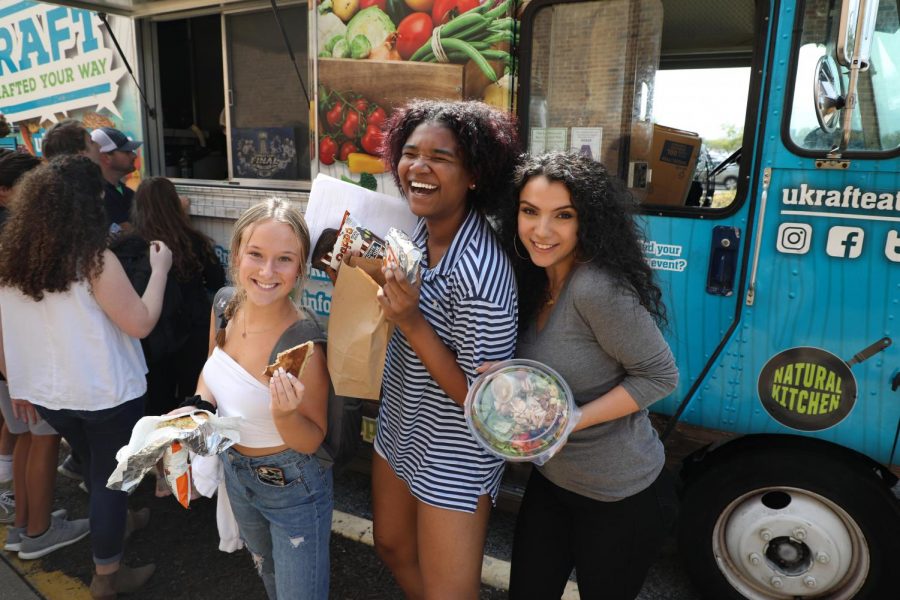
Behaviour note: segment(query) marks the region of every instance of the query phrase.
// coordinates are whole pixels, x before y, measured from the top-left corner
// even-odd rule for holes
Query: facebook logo
[[[835,226],[829,229],[826,247],[826,251],[829,256],[841,258],[856,258],[860,256],[862,252],[864,237],[864,230],[858,227],[839,226]]]
[[[888,231],[885,249],[885,256],[890,260],[894,262],[900,262],[900,236],[897,231],[893,230]]]

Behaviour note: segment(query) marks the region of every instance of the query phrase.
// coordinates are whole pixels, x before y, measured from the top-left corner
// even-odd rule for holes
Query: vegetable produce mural
[[[320,172],[369,186],[374,180],[380,191],[394,193],[393,182],[377,155],[381,134],[381,125],[394,108],[413,98],[422,97],[441,99],[478,99],[508,110],[513,110],[514,63],[511,59],[511,49],[516,43],[518,23],[514,16],[516,0],[323,0],[317,5],[318,97],[318,163]],[[371,175],[361,180],[358,175],[363,173]]]

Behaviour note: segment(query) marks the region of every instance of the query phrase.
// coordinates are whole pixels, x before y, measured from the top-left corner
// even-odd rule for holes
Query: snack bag
[[[350,215],[349,211],[345,211],[335,244],[331,253],[330,266],[337,271],[346,257],[352,255],[367,258],[383,258],[385,251],[385,242],[371,231],[357,223]]]
[[[423,256],[422,252],[403,231],[392,227],[388,232],[385,238],[387,249],[385,257],[385,262],[391,260],[397,264],[405,274],[407,279],[411,285],[415,284],[418,278],[420,266]]]
[[[182,505],[188,506],[191,491],[188,451],[204,456],[214,456],[241,440],[238,428],[240,419],[236,417],[219,417],[206,411],[197,410],[190,414],[145,417],[139,420],[133,429],[129,444],[119,449],[116,455],[118,464],[106,483],[109,489],[129,492],[136,488],[146,473],[155,468],[158,461],[162,458],[167,483]]]
[[[163,465],[166,483],[179,503],[186,508],[189,508],[191,496],[191,470],[188,448],[177,441],[167,447],[163,455]]]

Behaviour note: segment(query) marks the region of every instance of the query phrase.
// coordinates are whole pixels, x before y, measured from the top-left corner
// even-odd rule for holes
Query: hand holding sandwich
[[[303,400],[304,387],[300,380],[282,368],[279,368],[270,379],[269,386],[271,397],[270,409],[274,418],[277,419],[294,413]]]

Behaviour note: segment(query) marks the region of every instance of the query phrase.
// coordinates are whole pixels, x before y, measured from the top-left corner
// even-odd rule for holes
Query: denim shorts
[[[331,470],[323,467],[315,457],[288,449],[273,455],[258,457],[246,457],[232,448],[221,455],[230,503],[239,527],[241,537],[250,552],[270,599],[326,600],[328,596],[329,566],[329,547],[333,502],[333,486]]]

